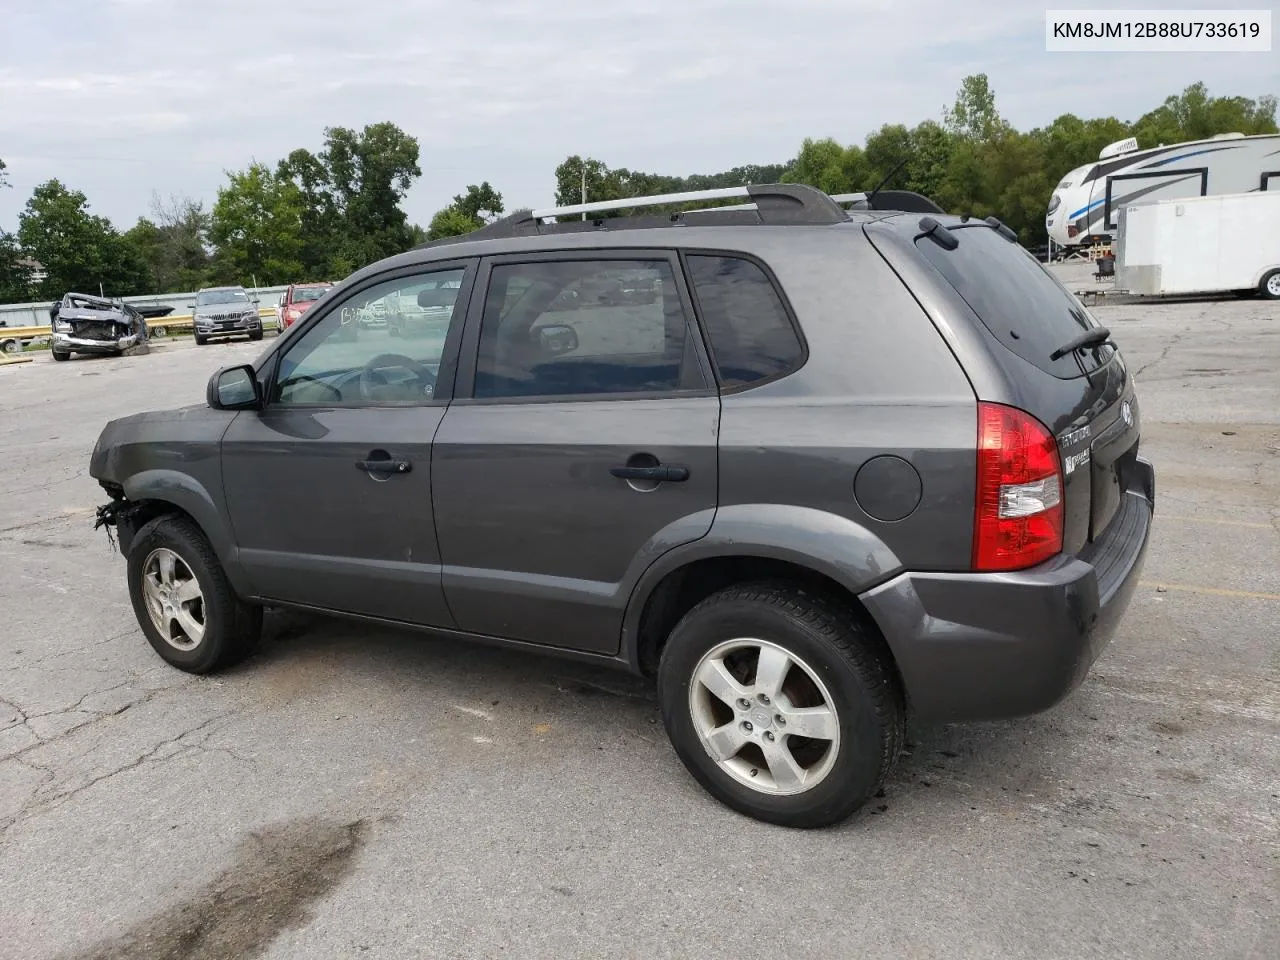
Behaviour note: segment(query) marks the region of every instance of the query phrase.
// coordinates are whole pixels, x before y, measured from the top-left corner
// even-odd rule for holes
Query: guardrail
[[[52,326],[45,325],[18,327],[0,327],[0,342],[7,339],[24,340],[52,336]],[[194,319],[192,314],[178,315],[147,319],[146,324],[149,331],[167,331],[171,328],[192,327]],[[279,325],[275,308],[263,308],[258,311],[260,319],[270,318],[274,323],[262,325],[266,328]]]

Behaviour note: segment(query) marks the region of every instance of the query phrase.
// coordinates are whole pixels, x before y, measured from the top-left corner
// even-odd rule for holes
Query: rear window
[[[1108,344],[1096,352],[1088,350],[1051,361],[1050,354],[1084,331],[1099,326],[1081,303],[1046,268],[1020,246],[1009,242],[994,230],[984,224],[950,228],[959,245],[950,251],[925,236],[915,242],[920,253],[955,289],[997,339],[1008,349],[1046,372],[1065,379],[1080,376],[1108,360],[1114,349]]]
[[[726,256],[689,255],[687,261],[703,323],[709,339],[713,359],[723,387],[739,387],[780,376],[797,368],[804,360],[804,348],[774,286],[760,267],[746,259]]]

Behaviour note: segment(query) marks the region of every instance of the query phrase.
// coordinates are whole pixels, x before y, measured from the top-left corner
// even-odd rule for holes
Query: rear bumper
[[[997,574],[905,573],[863,595],[861,599],[878,623],[896,659],[912,713],[928,723],[996,719],[1038,714],[1061,701],[1081,683],[1091,666],[1110,641],[1136,587],[1145,558],[1154,510],[1154,470],[1140,459],[1134,487],[1126,492],[1122,507],[1105,532],[1078,557],[1062,555],[1030,570]]]

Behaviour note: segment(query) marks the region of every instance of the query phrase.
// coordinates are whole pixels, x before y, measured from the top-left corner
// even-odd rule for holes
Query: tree
[[[8,182],[7,167],[4,160],[0,157],[0,187],[6,187],[11,185]]]
[[[26,302],[32,298],[32,270],[28,260],[24,256],[15,236],[0,229],[0,303]]]
[[[254,280],[263,285],[284,284],[297,281],[303,269],[301,255],[305,246],[302,233],[304,206],[302,195],[294,182],[273,172],[263,164],[256,162],[244,171],[228,173],[229,184],[220,190],[213,208],[210,236],[216,246],[215,273],[222,282],[246,283]]]
[[[453,203],[440,210],[433,216],[426,233],[426,240],[434,240],[464,235],[477,229],[482,225],[478,219],[470,216]]]
[[[806,138],[784,178],[786,182],[807,184],[831,194],[855,192],[870,188],[872,173],[861,148],[854,146],[844,147],[833,139],[828,138],[820,140]]]
[[[468,185],[464,194],[455,195],[452,203],[439,211],[433,217],[425,234],[428,241],[467,234],[499,218],[504,210],[502,196],[486,181],[478,185]]]
[[[358,131],[342,127],[326,128],[324,147],[316,154],[304,149],[295,150],[277,166],[276,176],[293,184],[302,200],[302,248],[299,254],[304,276],[313,279],[341,276],[365,264],[406,250],[415,243],[415,228],[410,226],[400,204],[413,181],[420,176],[418,141],[391,122],[371,124]]]
[[[209,278],[212,260],[208,244],[211,216],[204,210],[203,203],[186,197],[171,197],[166,201],[153,193],[152,214],[155,219],[141,218],[123,237],[136,248],[148,265],[155,284],[156,292],[165,293],[190,291],[204,285]]]
[[[493,188],[488,182],[484,181],[479,185],[468,185],[465,194],[453,197],[453,207],[466,216],[482,224],[492,222],[500,217],[504,210],[502,195]]]
[[[995,92],[990,88],[987,74],[977,74],[964,77],[953,105],[943,110],[943,126],[955,136],[975,141],[990,142],[1009,129],[995,107]]]
[[[41,264],[47,277],[34,291],[39,297],[53,299],[73,290],[88,293],[104,292],[111,297],[145,293],[152,283],[145,263],[135,248],[124,240],[107,219],[89,213],[87,199],[82,192],[70,190],[58,180],[50,180],[37,187],[19,218],[18,241],[25,255]]]
[[[1218,98],[1211,97],[1204,82],[1189,85],[1180,95],[1169,96],[1161,106],[1143,116],[1133,125],[1131,134],[1139,139],[1140,146],[1144,148],[1210,137],[1221,133],[1238,132],[1248,135],[1277,132],[1276,116],[1277,102],[1275,96],[1267,95],[1256,100],[1240,97]]]

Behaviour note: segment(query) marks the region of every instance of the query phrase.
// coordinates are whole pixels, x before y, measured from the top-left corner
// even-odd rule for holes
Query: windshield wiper
[[[1111,332],[1105,326],[1099,326],[1085,331],[1073,338],[1050,354],[1050,361],[1055,361],[1081,348],[1096,345],[1100,345],[1111,339]]]

